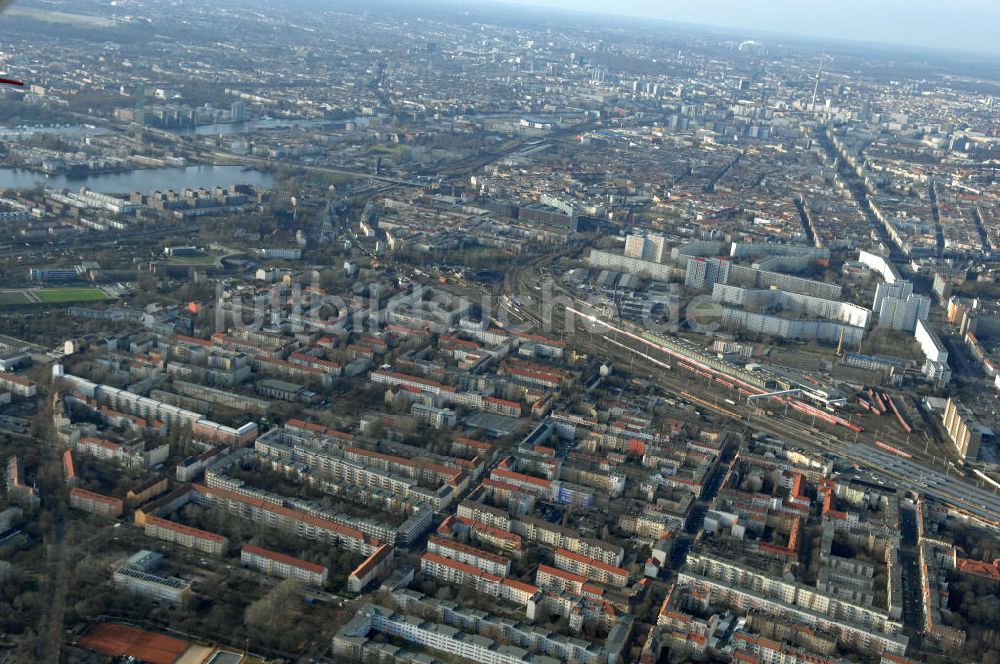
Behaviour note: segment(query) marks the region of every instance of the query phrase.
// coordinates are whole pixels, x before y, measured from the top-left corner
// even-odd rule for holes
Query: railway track
[[[824,411],[789,400],[784,401],[786,414],[770,413],[765,415],[745,404],[719,404],[728,397],[763,391],[757,385],[739,390],[742,380],[731,376],[720,378],[717,371],[693,367],[695,373],[682,374],[682,365],[691,363],[646,338],[603,324],[617,331],[614,338],[592,330],[599,319],[574,308],[586,304],[553,280],[553,293],[569,300],[574,306],[549,307],[549,320],[526,305],[518,307],[527,321],[548,323],[550,330],[567,329],[566,316],[571,315],[592,328],[575,325],[574,345],[579,349],[629,365],[639,362],[661,389],[674,396],[700,406],[720,416],[737,421],[755,430],[769,433],[794,444],[826,454],[831,453],[879,476],[902,489],[933,496],[958,511],[976,518],[993,527],[1000,527],[1000,506],[995,507],[970,497],[980,489],[955,477],[946,485],[937,484],[931,489],[918,478],[921,473],[940,473],[932,468],[904,459],[914,465],[895,468],[879,461],[878,450],[873,443],[877,436],[840,417],[828,417]],[[519,266],[505,285],[505,291],[530,296],[534,290],[526,278],[544,259],[538,259]],[[704,388],[695,396],[688,388],[691,381],[705,378]],[[800,418],[813,417],[808,425],[787,415],[788,407],[797,408]],[[727,391],[720,394],[723,381]]]

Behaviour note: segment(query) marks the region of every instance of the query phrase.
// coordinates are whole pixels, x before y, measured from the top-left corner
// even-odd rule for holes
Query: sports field
[[[65,288],[50,288],[36,289],[30,292],[42,303],[52,304],[102,301],[108,299],[104,292],[97,288],[79,287],[67,287]]]
[[[173,256],[168,259],[167,263],[174,265],[215,265],[218,261],[218,257],[211,255],[183,255],[181,256]]]
[[[5,306],[24,305],[34,303],[33,299],[29,298],[26,291],[2,291],[0,294],[0,307]]]
[[[123,625],[108,623],[96,623],[77,641],[76,645],[103,653],[116,658],[130,656],[152,664],[174,664],[189,647],[190,643],[180,639]]]

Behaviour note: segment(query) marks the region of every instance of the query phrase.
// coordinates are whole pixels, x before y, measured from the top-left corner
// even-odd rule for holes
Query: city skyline
[[[1000,23],[1000,6],[980,0],[961,0],[946,4],[930,1],[880,0],[874,3],[861,0],[846,0],[840,3],[798,2],[783,0],[772,2],[740,2],[736,0],[709,0],[697,3],[664,3],[651,0],[628,0],[613,6],[594,0],[506,0],[511,4],[638,18],[651,18],[676,23],[745,31],[899,46],[1000,55],[1000,44],[996,41],[993,27]],[[474,5],[494,4],[473,0]],[[867,22],[859,19],[868,16]],[[957,19],[969,17],[963,22]]]
[[[732,662],[740,664],[1000,664],[1000,313],[1000,56],[842,40],[904,40],[977,48],[1000,14],[981,0],[817,4],[718,0],[682,7],[650,2],[429,0],[20,0],[4,14],[3,73],[25,84],[0,87],[0,641],[5,662],[324,662],[475,662],[485,664]],[[656,14],[665,21],[552,8]],[[810,30],[841,39],[795,37]]]

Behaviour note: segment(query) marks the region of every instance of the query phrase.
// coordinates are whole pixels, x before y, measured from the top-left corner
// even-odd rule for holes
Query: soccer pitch
[[[5,291],[0,293],[0,307],[5,306],[9,306],[24,305],[33,303],[33,300],[29,297],[25,291]]]
[[[50,304],[103,301],[109,298],[98,288],[77,287],[79,288],[47,288],[34,290],[33,294],[37,297],[40,302]]]

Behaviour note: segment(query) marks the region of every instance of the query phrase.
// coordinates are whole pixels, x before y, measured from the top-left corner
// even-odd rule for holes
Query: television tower
[[[823,54],[820,59],[820,63],[815,78],[814,86],[810,106],[810,112],[815,114],[815,103],[823,65],[826,59],[831,57]]]

